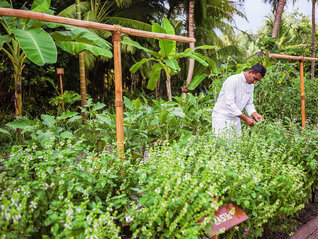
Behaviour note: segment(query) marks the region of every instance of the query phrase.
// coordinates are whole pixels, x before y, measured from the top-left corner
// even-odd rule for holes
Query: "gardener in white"
[[[264,118],[256,112],[253,102],[253,98],[254,84],[262,79],[266,75],[266,70],[264,66],[260,65],[253,65],[248,71],[232,76],[228,78],[224,82],[217,101],[214,107],[212,115],[212,127],[215,132],[219,136],[223,134],[227,137],[231,137],[237,134],[241,134],[241,126],[240,119],[244,121],[248,126],[254,126],[257,122],[264,121]],[[244,107],[250,117],[243,114],[242,111]]]

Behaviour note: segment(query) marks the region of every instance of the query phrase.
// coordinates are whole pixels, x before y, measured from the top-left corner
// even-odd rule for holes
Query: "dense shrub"
[[[275,229],[279,224],[280,228],[289,227],[289,216],[299,211],[310,198],[311,186],[317,182],[317,162],[318,158],[317,145],[317,126],[300,133],[298,123],[284,129],[281,123],[265,123],[244,130],[243,137],[229,141],[216,138],[208,132],[200,136],[189,137],[186,141],[164,143],[148,150],[148,157],[133,160],[128,153],[125,159],[104,151],[98,154],[81,139],[72,138],[59,140],[48,140],[43,147],[35,145],[13,147],[9,160],[1,160],[5,170],[0,174],[0,222],[1,234],[10,238],[47,236],[57,238],[73,237],[80,238],[94,236],[108,238],[137,236],[141,238],[173,238],[188,237],[199,238],[203,236],[205,224],[211,217],[217,206],[213,198],[218,198],[221,205],[231,202],[237,203],[251,219],[223,235],[227,238],[239,238],[246,228],[250,228],[248,237],[253,238],[261,235],[265,228]],[[198,224],[199,219],[210,214],[204,223]]]

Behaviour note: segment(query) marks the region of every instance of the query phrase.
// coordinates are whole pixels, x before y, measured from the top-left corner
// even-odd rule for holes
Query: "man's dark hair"
[[[252,71],[254,74],[259,73],[263,76],[261,77],[264,77],[266,73],[267,70],[266,69],[263,65],[255,64],[257,65],[253,65],[249,70],[253,70]]]

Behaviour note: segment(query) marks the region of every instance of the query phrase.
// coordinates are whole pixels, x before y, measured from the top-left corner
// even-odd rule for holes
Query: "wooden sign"
[[[217,238],[215,237],[218,231],[219,232],[223,232],[245,221],[249,218],[237,205],[233,203],[230,203],[226,205],[219,208],[215,213],[215,217],[213,217],[212,221],[208,222],[212,225],[212,229],[209,229],[206,234],[211,238]]]
[[[64,73],[64,68],[56,68],[57,74],[59,75],[63,75]]]

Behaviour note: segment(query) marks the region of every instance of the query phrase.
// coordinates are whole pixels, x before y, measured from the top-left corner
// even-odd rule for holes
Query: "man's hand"
[[[248,117],[243,114],[239,115],[238,117],[243,120],[246,124],[250,126],[254,126],[256,123],[256,121],[251,118]]]
[[[257,121],[255,122],[265,121],[263,117],[259,114],[256,112],[252,113],[251,116]]]

